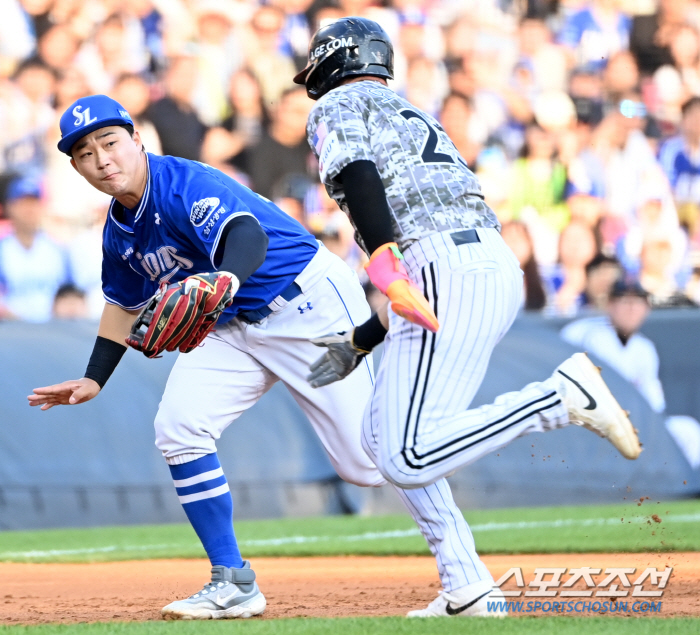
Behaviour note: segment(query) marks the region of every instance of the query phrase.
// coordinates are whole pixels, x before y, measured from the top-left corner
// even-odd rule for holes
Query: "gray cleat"
[[[250,567],[249,561],[245,561],[242,569],[231,568],[219,565],[212,567],[211,582],[205,584],[202,590],[186,599],[173,602],[164,607],[161,612],[164,619],[170,620],[217,619],[247,618],[264,613],[266,606],[266,600],[255,581],[255,573]]]

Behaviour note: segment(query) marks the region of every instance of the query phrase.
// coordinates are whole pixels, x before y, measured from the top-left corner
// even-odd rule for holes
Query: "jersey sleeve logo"
[[[326,122],[321,122],[318,126],[312,140],[313,144],[315,150],[317,155],[320,156],[322,150],[323,144],[325,140],[328,135],[328,128]]]
[[[218,207],[220,202],[218,198],[214,197],[210,197],[208,198],[202,199],[192,204],[190,215],[190,220],[195,227],[202,226],[207,220],[214,210]]]
[[[330,166],[341,154],[340,142],[336,131],[334,130],[329,133],[324,121],[320,126],[313,140],[315,148],[318,154],[320,178],[323,182]]]

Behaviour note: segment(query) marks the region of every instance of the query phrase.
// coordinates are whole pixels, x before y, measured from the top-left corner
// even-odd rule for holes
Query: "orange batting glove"
[[[391,300],[391,309],[399,316],[432,332],[437,332],[439,324],[434,312],[420,291],[409,278],[406,270],[402,262],[403,258],[396,243],[386,243],[375,250],[365,268],[372,283]]]

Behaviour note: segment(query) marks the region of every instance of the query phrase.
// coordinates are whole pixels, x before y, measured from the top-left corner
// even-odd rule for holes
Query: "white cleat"
[[[632,460],[637,458],[642,451],[637,434],[628,417],[628,413],[621,408],[602,378],[599,368],[593,364],[585,353],[576,353],[557,368],[552,376],[552,380],[568,411],[571,423],[584,427],[609,440],[624,457]]]
[[[502,618],[507,617],[506,600],[500,589],[487,587],[476,590],[475,594],[474,584],[451,592],[441,590],[436,598],[424,609],[409,611],[406,617],[415,618],[455,616],[460,617],[489,617]]]

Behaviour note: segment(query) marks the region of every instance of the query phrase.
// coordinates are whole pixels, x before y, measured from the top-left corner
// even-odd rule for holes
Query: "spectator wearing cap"
[[[586,318],[568,324],[561,332],[561,337],[577,348],[588,351],[608,364],[635,387],[646,400],[654,411],[661,412],[665,409],[665,401],[663,389],[658,377],[659,359],[654,343],[639,332],[648,315],[650,308],[647,293],[637,281],[619,280],[612,287],[605,316]]]
[[[578,65],[585,64],[593,64],[602,69],[612,54],[628,47],[631,19],[619,10],[620,0],[592,0],[587,6],[567,18],[557,38],[558,42],[564,45],[570,49],[572,58]]]
[[[34,322],[44,322],[51,319],[54,296],[61,285],[69,281],[69,274],[66,256],[61,248],[41,230],[43,211],[40,186],[37,182],[28,178],[19,178],[10,183],[6,196],[5,208],[12,227],[10,233],[0,241],[0,319],[19,319]]]
[[[700,229],[700,96],[694,96],[683,104],[680,134],[665,141],[659,150],[659,161],[670,182],[677,207],[680,221],[690,235],[696,249],[700,248],[700,237],[697,233]]]

